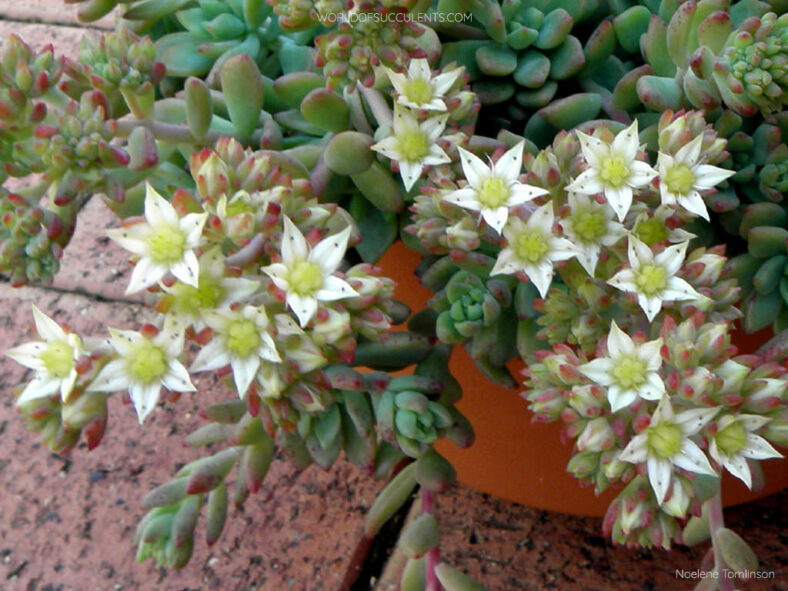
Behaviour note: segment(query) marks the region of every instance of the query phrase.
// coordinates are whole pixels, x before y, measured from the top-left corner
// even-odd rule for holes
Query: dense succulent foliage
[[[116,11],[121,18],[115,32],[84,38],[79,56],[58,59],[50,46],[35,50],[11,35],[0,58],[0,177],[28,180],[20,190],[0,189],[0,272],[16,285],[52,280],[85,200],[98,193],[122,221],[108,235],[129,252],[134,265],[127,293],[155,293],[156,322],[131,330],[109,329],[109,338],[82,336],[33,309],[39,340],[7,351],[34,374],[15,394],[25,423],[54,451],[67,453],[83,435],[91,449],[100,443],[107,422],[107,393],[127,391],[141,421],[156,409],[163,386],[167,405],[194,388],[193,375],[215,371],[232,394],[202,410],[207,423],[186,439],[191,446],[218,445],[144,497],[145,515],[137,531],[138,557],[181,569],[192,554],[198,517],[204,508],[207,543],[218,541],[229,508],[256,492],[279,451],[297,465],[329,467],[341,456],[388,483],[369,512],[366,535],[371,536],[421,487],[423,513],[404,530],[399,544],[409,558],[402,589],[465,591],[477,584],[440,561],[432,497],[453,482],[454,470],[432,445],[444,436],[462,447],[472,444],[473,428],[455,406],[462,390],[447,368],[452,346],[464,347],[489,381],[524,391],[534,421],[561,421],[575,449],[567,470],[596,489],[622,488],[606,517],[604,529],[619,544],[665,547],[703,537],[704,523],[722,557],[715,568],[749,568],[747,544],[722,524],[718,483],[724,470],[751,486],[759,480],[758,461],[780,455],[771,445],[786,446],[788,271],[788,16],[781,0],[700,1],[372,0],[348,4],[321,0],[73,0],[85,22]],[[396,240],[422,255],[418,277],[434,294],[423,310],[410,311],[398,301],[396,287],[375,264]],[[735,324],[750,332],[771,326],[779,336],[753,355],[735,349]]]

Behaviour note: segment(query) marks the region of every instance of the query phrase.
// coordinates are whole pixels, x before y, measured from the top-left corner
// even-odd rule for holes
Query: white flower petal
[[[632,188],[627,185],[624,185],[618,188],[608,187],[604,187],[604,193],[607,201],[618,217],[619,221],[623,221],[631,206],[633,197]]]
[[[38,333],[44,341],[66,340],[66,334],[60,325],[42,312],[34,304],[32,307],[35,325]]]
[[[35,399],[42,398],[47,398],[52,396],[60,389],[60,380],[48,378],[42,374],[36,374],[27,384],[17,400],[15,405],[19,406]]]
[[[231,363],[233,371],[234,382],[240,398],[244,398],[250,385],[254,379],[260,366],[260,359],[256,354],[243,359],[237,358],[233,359]]]
[[[301,328],[305,328],[314,315],[317,309],[317,300],[313,297],[301,296],[292,292],[287,294],[287,303],[298,319]]]
[[[178,280],[185,284],[196,288],[200,285],[198,284],[199,270],[199,264],[196,255],[192,250],[185,252],[182,260],[172,264],[170,271]]]
[[[427,155],[421,161],[423,165],[428,166],[444,164],[451,162],[451,159],[438,144],[432,144]]]
[[[171,203],[158,193],[149,182],[146,185],[146,195],[144,205],[145,220],[154,227],[161,225],[178,226],[178,216]]]
[[[426,133],[430,142],[435,142],[442,134],[445,128],[445,126],[448,120],[448,114],[445,114],[437,116],[432,116],[420,124],[421,130]]]
[[[48,348],[47,344],[39,341],[35,341],[22,344],[5,352],[5,355],[22,365],[33,370],[40,371],[44,369],[44,365],[40,357]]]
[[[662,504],[669,489],[673,474],[672,464],[667,460],[661,460],[650,456],[647,461],[647,465],[649,481],[659,504]]]
[[[371,146],[371,149],[392,160],[397,160],[401,157],[398,148],[398,142],[396,137],[392,135],[385,138],[379,142]]]
[[[598,138],[591,136],[577,130],[576,134],[581,145],[581,150],[584,157],[589,165],[594,168],[598,167],[601,158],[608,155],[610,150],[610,146],[602,141]]]
[[[149,258],[143,256],[135,265],[127,288],[125,293],[128,295],[144,290],[154,285],[164,277],[168,273],[168,268],[162,265],[156,264]]]
[[[215,370],[225,366],[229,364],[230,360],[229,356],[219,339],[215,338],[202,348],[194,360],[189,370],[194,373]]]
[[[283,216],[283,231],[281,247],[281,252],[283,264],[287,266],[294,262],[305,260],[309,251],[305,238],[297,226],[287,216]]]
[[[723,457],[721,462],[726,469],[734,476],[739,479],[750,489],[752,489],[752,476],[750,467],[746,459],[740,456],[730,457]]]
[[[325,274],[331,274],[338,268],[346,252],[348,242],[351,232],[351,226],[346,226],[342,231],[325,238],[315,245],[309,254],[308,259],[311,262],[317,263]]]
[[[692,190],[686,195],[680,195],[678,198],[678,204],[688,211],[708,221],[710,220],[708,211],[705,203],[703,199],[697,191]]]
[[[683,439],[680,453],[673,457],[673,461],[675,465],[683,469],[694,473],[705,474],[713,476],[717,475],[716,471],[713,469],[706,456],[698,446],[692,441],[688,439]]]
[[[451,192],[443,196],[442,199],[447,202],[470,210],[478,211],[481,209],[481,205],[478,201],[476,191],[468,186]]]
[[[630,164],[631,174],[628,183],[631,186],[637,188],[647,186],[657,175],[657,173],[650,165],[643,161],[635,160]]]
[[[702,147],[703,135],[702,133],[694,137],[693,140],[681,147],[676,153],[675,160],[691,167],[697,163]]]
[[[522,167],[523,152],[525,144],[524,141],[520,141],[513,147],[503,154],[493,166],[492,171],[494,175],[511,181],[515,180],[519,177]]]
[[[620,329],[613,319],[607,340],[607,348],[610,355],[613,359],[626,355],[627,356],[633,355],[636,351],[634,343],[630,337]]]
[[[575,180],[566,187],[566,191],[574,192],[585,195],[594,195],[603,192],[603,187],[598,178],[597,170],[590,168],[581,173]]]
[[[407,191],[411,190],[413,186],[420,178],[423,170],[423,166],[422,162],[409,162],[401,159],[398,163],[401,177]]]
[[[782,455],[769,443],[763,438],[757,435],[751,434],[747,438],[747,442],[744,448],[739,453],[744,457],[759,460],[782,457]]]
[[[634,160],[637,154],[639,148],[638,129],[638,124],[636,119],[632,124],[627,128],[618,133],[612,143],[612,151],[618,152],[629,160]]]
[[[121,359],[117,359],[108,363],[99,373],[87,387],[86,391],[114,392],[128,388],[130,382],[126,374],[125,360]]]
[[[135,383],[129,390],[131,398],[139,419],[141,425],[145,419],[155,407],[158,402],[161,386],[158,382],[145,386]]]
[[[146,239],[150,232],[150,226],[143,222],[139,222],[130,226],[114,229],[110,229],[106,231],[106,235],[126,250],[134,254],[143,255],[147,252],[147,244]]]
[[[642,294],[637,294],[638,304],[644,312],[649,322],[653,321],[653,320],[660,311],[662,307],[662,300],[658,297],[649,297]]]
[[[332,301],[342,299],[349,297],[356,297],[360,295],[347,282],[340,278],[332,275],[324,278],[323,287],[315,292],[315,299],[322,301]]]
[[[674,276],[669,279],[667,287],[660,296],[666,301],[671,301],[700,300],[705,298],[695,290],[689,283],[682,279]]]
[[[615,413],[622,409],[627,407],[637,400],[637,393],[633,390],[622,390],[615,386],[613,386],[608,389],[608,400],[610,404],[612,413]]]
[[[610,374],[614,367],[613,361],[607,357],[603,357],[591,361],[578,367],[578,371],[596,383],[605,386],[612,384],[612,380]]]
[[[174,392],[192,392],[197,390],[192,383],[189,375],[186,369],[179,361],[172,359],[168,365],[168,373],[163,377],[162,382],[165,387]]]
[[[648,455],[646,443],[647,441],[647,436],[644,432],[633,437],[625,448],[619,455],[617,459],[631,463],[638,464],[646,461]]]
[[[694,185],[697,189],[704,190],[710,189],[732,176],[736,172],[710,165],[703,164],[696,167],[694,170],[696,177]]]
[[[482,180],[491,176],[491,170],[479,157],[461,147],[458,148],[460,155],[463,173],[470,186],[474,188],[479,188]]]
[[[432,79],[432,84],[435,94],[442,97],[455,83],[463,72],[463,68],[460,67],[450,71],[441,73]]]
[[[485,222],[489,225],[500,235],[503,228],[508,218],[509,212],[508,207],[502,206],[494,210],[488,209],[486,208],[481,210],[481,215]]]

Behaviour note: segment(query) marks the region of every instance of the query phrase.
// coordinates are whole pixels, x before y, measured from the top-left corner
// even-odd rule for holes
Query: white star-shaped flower
[[[360,295],[344,280],[334,275],[344,257],[351,231],[350,225],[338,233],[327,237],[311,248],[300,231],[287,216],[284,216],[284,229],[281,247],[281,261],[267,266],[262,269],[272,280],[277,287],[286,292],[286,302],[298,319],[301,327],[305,327],[317,311],[318,301],[332,301]]]
[[[384,69],[398,94],[397,104],[416,109],[443,111],[447,110],[446,104],[442,99],[445,94],[457,80],[462,73],[463,69],[459,68],[432,77],[432,71],[426,58],[419,58],[410,60],[407,76],[393,71],[388,68]]]
[[[651,322],[662,308],[663,302],[693,300],[705,300],[706,298],[695,290],[688,282],[676,276],[683,263],[688,245],[687,242],[667,247],[656,256],[646,244],[630,234],[628,241],[628,257],[630,268],[621,270],[607,282],[619,290],[636,294],[640,306]]]
[[[576,133],[581,145],[582,152],[588,167],[565,189],[586,195],[603,193],[607,201],[616,213],[619,221],[623,221],[632,203],[634,189],[647,186],[657,174],[646,162],[637,160],[639,145],[637,119],[628,128],[619,132],[611,144],[578,131]]]
[[[503,232],[507,245],[500,253],[490,275],[525,273],[538,290],[541,296],[545,298],[554,274],[554,262],[566,260],[577,255],[577,251],[570,241],[555,235],[553,228],[554,216],[552,203],[547,203],[532,213],[527,222],[515,217],[510,219]]]
[[[657,167],[660,181],[659,185],[662,204],[675,207],[680,206],[692,213],[709,221],[709,215],[704,201],[699,191],[706,191],[733,175],[734,171],[724,169],[711,165],[699,163],[703,138],[702,133],[678,150],[674,157],[660,152],[658,156]]]
[[[234,380],[239,396],[243,398],[257,373],[262,361],[277,363],[282,362],[274,341],[268,331],[269,320],[263,307],[246,306],[238,310],[226,310],[204,313],[205,322],[214,332],[214,336],[210,343],[203,347],[192,364],[190,371],[199,372],[214,370],[229,364],[232,368]]]
[[[145,220],[128,226],[107,231],[108,236],[124,248],[139,257],[135,265],[126,293],[130,294],[146,289],[161,280],[168,273],[172,273],[179,281],[197,288],[199,265],[194,250],[200,243],[204,224],[207,218],[207,213],[198,214],[194,213],[179,217],[173,206],[148,183],[146,190],[144,209]]]
[[[464,187],[442,196],[445,201],[473,211],[479,211],[482,217],[499,235],[508,219],[510,208],[527,202],[541,195],[548,194],[547,190],[522,183],[519,180],[522,164],[524,142],[520,142],[499,158],[497,162],[486,165],[480,158],[463,148],[459,148],[463,172],[468,184]]]
[[[451,160],[436,142],[444,131],[448,115],[443,115],[431,117],[421,123],[405,108],[395,105],[394,111],[392,135],[373,145],[372,149],[397,162],[405,187],[409,191],[421,176],[425,166],[447,163]]]
[[[161,387],[177,392],[195,391],[187,371],[178,358],[183,348],[183,333],[167,327],[151,338],[137,332],[110,328],[110,343],[119,356],[105,365],[85,390],[89,391],[112,392],[122,390],[128,390],[141,424],[154,408],[159,398]]]
[[[217,246],[202,254],[199,259],[198,287],[179,282],[171,286],[163,285],[162,289],[168,294],[169,306],[167,313],[185,326],[192,323],[197,331],[201,330],[206,326],[201,316],[204,311],[226,307],[234,303],[244,301],[256,292],[260,285],[259,281],[238,277],[225,276],[225,258],[221,252],[221,248]]]
[[[710,442],[709,453],[713,459],[746,484],[748,488],[752,489],[752,474],[747,459],[760,460],[783,457],[763,438],[755,433],[772,419],[768,417],[746,414],[736,415],[726,414],[717,423],[717,430]]]
[[[613,219],[613,210],[608,205],[599,203],[585,195],[570,192],[568,197],[569,209],[568,215],[559,221],[564,233],[578,249],[577,259],[590,276],[594,277],[597,264],[603,247],[610,247],[620,240],[626,233],[624,226]]]
[[[598,384],[607,388],[607,396],[613,413],[630,405],[640,397],[647,400],[660,400],[665,392],[664,382],[658,373],[662,362],[660,352],[662,338],[647,342],[638,345],[612,321],[607,341],[607,357],[599,358],[580,366],[578,370],[584,375]]]
[[[60,391],[61,401],[68,402],[77,378],[76,362],[82,354],[83,346],[80,337],[72,332],[67,332],[56,322],[32,305],[33,315],[37,333],[42,340],[25,343],[6,351],[5,355],[34,371],[34,376],[26,386],[15,404],[20,405],[34,399],[49,397]]]
[[[665,396],[661,400],[652,416],[649,427],[639,434],[635,435],[619,456],[620,460],[635,464],[646,462],[649,480],[660,506],[663,502],[672,482],[674,466],[698,474],[717,475],[705,455],[691,437],[695,435],[716,415],[718,408],[696,408],[674,414],[669,398]]]

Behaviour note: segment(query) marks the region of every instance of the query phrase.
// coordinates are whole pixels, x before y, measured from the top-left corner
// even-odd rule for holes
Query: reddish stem
[[[718,489],[714,497],[713,497],[705,503],[708,514],[709,527],[711,535],[715,563],[716,579],[719,583],[719,591],[735,591],[734,579],[725,577],[728,568],[723,557],[717,541],[717,532],[724,527],[724,520],[721,499],[721,491]]]
[[[436,575],[435,570],[440,561],[440,551],[438,546],[429,551],[425,557],[426,579],[425,591],[441,591],[442,587]],[[429,514],[434,514],[435,501],[432,492],[421,486],[421,507],[422,513]]]

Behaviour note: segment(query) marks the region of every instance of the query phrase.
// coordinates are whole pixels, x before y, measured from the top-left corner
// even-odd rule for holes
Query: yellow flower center
[[[747,444],[748,433],[740,422],[736,421],[719,431],[715,436],[715,440],[722,453],[729,457],[737,455]]]
[[[607,186],[618,188],[624,185],[629,178],[631,173],[630,169],[624,158],[617,155],[610,155],[602,160],[600,163],[599,177],[603,182]]]
[[[482,180],[481,186],[477,192],[477,198],[479,202],[484,208],[491,209],[496,209],[501,206],[506,204],[510,196],[510,190],[506,180],[498,177],[489,177]]]
[[[397,135],[397,149],[402,159],[408,162],[418,162],[425,158],[429,153],[430,145],[429,139],[426,133],[419,129],[404,131]]]
[[[667,189],[672,193],[680,195],[687,195],[692,189],[695,182],[695,175],[691,169],[686,164],[677,164],[667,170],[662,180],[665,184]]]
[[[607,219],[603,212],[598,209],[586,209],[574,212],[570,218],[571,229],[580,242],[587,243],[596,243],[605,236],[607,229]]]
[[[412,80],[408,80],[404,85],[404,95],[409,101],[419,105],[428,103],[432,101],[434,94],[433,89],[429,82],[423,78],[417,78]]]
[[[51,376],[58,379],[66,379],[74,367],[75,363],[73,358],[74,352],[73,348],[66,342],[61,340],[57,340],[49,343],[48,348],[41,354],[40,358],[47,373]]]
[[[634,282],[638,292],[648,296],[655,296],[663,292],[667,286],[667,281],[665,269],[660,266],[652,264],[645,264],[635,271],[635,275]]]
[[[638,222],[634,230],[635,235],[648,246],[667,240],[670,232],[663,222],[656,218],[650,219]]]
[[[677,425],[671,422],[663,421],[652,427],[649,427],[646,431],[647,435],[646,444],[649,455],[663,460],[671,458],[677,455],[681,450],[682,438],[683,434],[681,428]]]
[[[199,279],[199,287],[195,288],[186,284],[178,283],[173,287],[173,309],[177,312],[184,314],[195,315],[202,309],[209,309],[216,308],[225,297],[226,292],[219,279],[208,276],[201,275]]]
[[[148,239],[149,255],[152,260],[156,263],[163,264],[171,264],[177,262],[182,259],[185,249],[186,238],[181,230],[168,226],[162,226],[155,229]]]
[[[513,242],[512,249],[516,257],[520,260],[531,264],[535,264],[543,260],[550,250],[547,238],[539,230],[530,230],[522,233],[517,236]]]
[[[127,371],[135,381],[146,385],[158,382],[167,374],[168,368],[167,355],[163,348],[154,344],[149,340],[145,339],[134,344],[130,350],[127,357]]]
[[[322,270],[318,264],[304,260],[295,263],[288,273],[287,280],[291,291],[301,296],[312,295],[316,291],[322,287],[324,282],[323,277]]]
[[[229,326],[227,338],[227,349],[241,357],[247,357],[258,349],[262,341],[257,325],[251,320],[247,319],[241,319],[232,322]]]
[[[634,355],[630,355],[618,360],[611,374],[617,385],[623,389],[628,389],[637,388],[643,385],[647,379],[647,365],[645,361]]]

